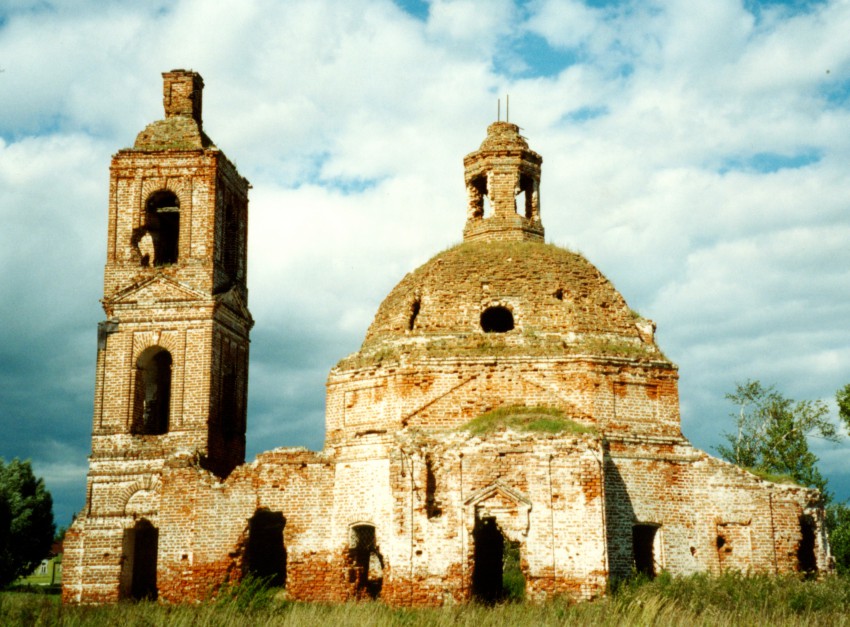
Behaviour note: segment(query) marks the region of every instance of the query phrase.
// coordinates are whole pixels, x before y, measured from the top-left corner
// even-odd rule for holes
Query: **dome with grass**
[[[579,254],[537,241],[489,241],[484,239],[465,242],[439,254],[403,278],[381,304],[361,349],[361,357],[402,352],[435,356],[493,354],[527,355],[596,354],[658,359],[662,357],[653,340],[653,323],[632,311],[620,294],[598,269]]]

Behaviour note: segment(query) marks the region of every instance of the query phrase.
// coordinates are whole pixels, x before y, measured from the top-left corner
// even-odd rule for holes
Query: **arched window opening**
[[[484,174],[473,179],[468,185],[469,218],[474,218],[479,219],[485,216],[485,211],[489,215],[489,200],[487,197],[487,179]]]
[[[534,179],[524,174],[520,176],[516,205],[518,213],[528,219],[532,219],[535,213],[534,208],[534,200],[535,186]]]
[[[481,326],[483,331],[489,333],[504,333],[514,329],[514,320],[512,312],[507,308],[503,306],[492,306],[484,310],[481,315],[480,320]]]
[[[248,538],[245,555],[244,573],[265,581],[272,586],[286,586],[287,553],[284,542],[284,535],[285,519],[281,512],[274,511],[264,508],[259,508],[249,522],[248,529]]]
[[[160,190],[151,195],[146,202],[145,233],[141,239],[139,246],[142,257],[142,265],[158,266],[176,263],[178,259],[180,222],[180,213],[179,200],[173,192],[166,190]]]
[[[351,527],[349,533],[349,583],[354,585],[355,597],[360,598],[378,598],[383,584],[383,557],[377,549],[375,527],[369,524],[358,524]]]
[[[815,532],[814,523],[811,517],[806,515],[801,515],[799,519],[800,523],[801,539],[797,549],[798,571],[806,574],[807,577],[813,577],[817,572],[817,563],[815,553]]]
[[[139,357],[136,364],[136,372],[134,410],[131,432],[138,435],[160,435],[168,432],[169,423],[172,361],[171,354],[160,346],[147,348]]]
[[[408,321],[408,330],[413,330],[415,327],[415,323],[418,316],[420,312],[421,306],[421,299],[417,296],[411,304],[410,315]]]
[[[635,524],[632,531],[633,551],[635,571],[650,578],[654,578],[657,573],[655,567],[654,547],[656,534],[658,526],[649,524]]]
[[[125,599],[140,600],[155,600],[158,594],[157,579],[158,529],[145,519],[141,519],[133,527],[124,530],[122,546],[122,562],[120,580],[120,597]]]

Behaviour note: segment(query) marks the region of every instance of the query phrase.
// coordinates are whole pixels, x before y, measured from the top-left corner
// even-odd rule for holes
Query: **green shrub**
[[[504,547],[502,584],[505,600],[512,602],[519,602],[525,599],[526,580],[520,566],[520,547],[518,542],[506,541]]]

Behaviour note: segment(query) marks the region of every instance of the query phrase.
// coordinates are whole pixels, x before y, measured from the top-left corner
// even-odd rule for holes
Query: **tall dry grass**
[[[298,603],[279,600],[274,591],[251,585],[234,588],[214,603],[198,605],[165,605],[152,602],[128,603],[96,607],[61,606],[55,596],[10,592],[0,593],[0,625],[122,626],[250,626],[285,625],[312,627],[318,625],[351,626],[372,625],[381,626],[492,627],[508,625],[600,625],[604,626],[649,625],[667,626],[738,625],[814,625],[835,626],[850,625],[850,578],[829,577],[819,581],[806,581],[793,577],[744,576],[730,573],[719,577],[698,575],[686,578],[673,578],[663,575],[651,582],[639,581],[626,583],[606,597],[592,602],[575,604],[563,599],[542,604],[510,603],[489,607],[474,604],[415,610],[388,607],[377,601],[339,605]]]

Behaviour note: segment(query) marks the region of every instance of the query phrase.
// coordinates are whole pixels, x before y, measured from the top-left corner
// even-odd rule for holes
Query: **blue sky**
[[[5,0],[0,16],[0,457],[29,457],[55,497],[59,525],[82,507],[90,439],[96,331],[102,293],[109,158],[162,113],[160,72],[189,67],[205,76],[204,128],[252,183],[249,234],[249,304],[257,322],[252,335],[248,439],[249,457],[274,446],[322,447],[325,377],[335,362],[357,349],[380,301],[406,273],[460,239],[466,213],[461,158],[479,145],[501,99],[510,93],[510,116],[544,159],[541,198],[547,240],[582,252],[610,278],[633,308],[657,322],[660,347],[679,366],[683,433],[709,452],[733,425],[724,395],[747,378],[758,379],[797,399],[823,399],[834,410],[834,392],[850,380],[850,185],[850,2],[767,2],[732,0],[599,1],[546,0],[282,0],[105,2],[101,0]],[[811,440],[832,489],[842,498],[850,497],[849,441],[837,445]]]

